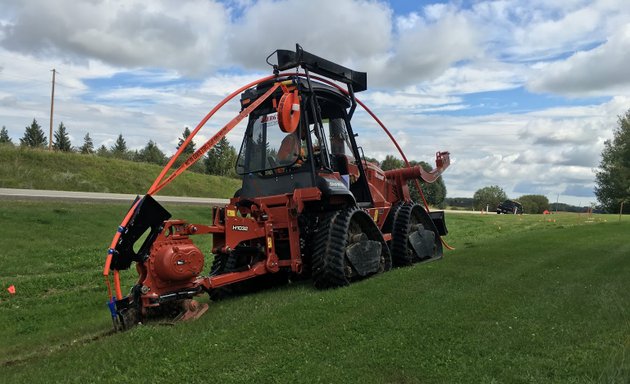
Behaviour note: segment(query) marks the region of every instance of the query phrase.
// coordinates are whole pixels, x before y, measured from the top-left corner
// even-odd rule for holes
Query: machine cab
[[[313,187],[319,187],[324,194],[346,195],[349,199],[370,202],[369,189],[366,182],[361,182],[362,171],[359,154],[347,111],[351,104],[350,98],[336,89],[325,84],[317,82],[308,82],[301,78],[293,78],[284,81],[292,92],[296,93],[299,106],[292,109],[300,111],[299,120],[294,130],[285,128],[287,116],[283,116],[279,106],[283,95],[287,90],[279,90],[250,114],[247,127],[237,160],[236,172],[244,178],[240,196],[247,198],[293,193],[295,189]],[[269,89],[272,84],[265,84],[253,89],[247,90],[242,94],[241,103],[243,108]]]

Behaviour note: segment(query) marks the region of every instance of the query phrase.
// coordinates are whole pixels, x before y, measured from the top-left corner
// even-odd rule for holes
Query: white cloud
[[[173,0],[150,2],[137,0],[123,1],[112,0],[80,2],[70,0],[48,1],[26,0],[7,0],[5,4],[14,16],[3,21],[1,45],[7,49],[43,57],[52,55],[74,62],[84,62],[88,59],[97,59],[112,65],[130,67],[162,67],[176,69],[188,74],[205,73],[223,63],[224,36],[229,15],[222,4],[209,0],[194,0],[183,2]]]
[[[392,49],[392,53],[368,64],[368,71],[374,74],[372,77],[374,85],[382,87],[394,87],[416,83],[423,80],[427,80],[439,75],[449,68],[452,64],[460,61],[474,59],[483,55],[483,48],[480,44],[480,37],[475,26],[464,13],[457,12],[449,7],[429,14],[425,19],[416,16],[404,19],[399,19],[398,39]],[[427,11],[437,9],[430,6]]]
[[[219,74],[205,79],[201,86],[199,88],[199,92],[212,95],[225,97],[239,88],[256,81],[261,78],[269,75],[269,73],[251,73],[253,74],[239,75]]]
[[[584,0],[555,2],[542,0],[524,2],[517,0],[506,0],[502,1],[483,1],[472,5],[471,17],[477,24],[489,45],[502,57],[510,61],[530,61],[551,59],[590,47],[603,41],[614,31],[627,24],[630,3],[624,0],[600,0],[596,1]]]
[[[452,162],[444,177],[450,196],[471,196],[477,188],[495,184],[503,187],[510,196],[517,197],[523,194],[542,193],[555,200],[556,194],[562,194],[562,201],[574,204],[596,201],[592,193],[594,185],[594,170],[598,165],[604,140],[609,139],[616,124],[617,116],[627,110],[630,98],[617,97],[605,103],[579,107],[550,108],[523,114],[511,114],[507,113],[477,116],[413,115],[379,105],[371,105],[377,114],[394,134],[410,158],[431,162],[436,150],[447,150],[451,152]],[[385,155],[395,153],[395,149],[378,129],[370,128],[368,120],[358,120],[357,126],[362,128],[359,138],[367,155],[383,159]],[[590,201],[583,195],[590,187]],[[579,194],[571,197],[566,194],[572,191]]]
[[[429,108],[455,106],[462,103],[462,99],[458,97],[438,96],[433,96],[423,92],[419,92],[413,89],[409,89],[401,92],[385,92],[381,91],[373,92],[369,92],[359,98],[366,103],[376,105],[382,108],[411,109],[418,111],[425,111]]]
[[[437,94],[462,94],[487,92],[512,89],[519,87],[526,78],[527,69],[520,65],[507,65],[496,61],[484,60],[480,60],[463,66],[450,67],[439,76],[426,82],[424,88],[428,93]]]
[[[296,43],[300,43],[306,51],[319,55],[324,55],[332,60],[350,65],[376,55],[382,55],[389,49],[391,37],[391,9],[386,5],[379,2],[360,0],[325,0],[313,1],[283,0],[277,1],[261,0],[245,8],[243,16],[232,25],[229,41],[231,56],[235,61],[248,68],[267,68],[264,59],[276,49],[294,49]]]
[[[598,26],[600,14],[593,8],[586,7],[571,11],[556,19],[535,14],[530,15],[535,18],[532,22],[518,28],[514,31],[514,38],[517,44],[513,50],[514,54],[541,55],[553,55],[564,52],[569,48],[585,46],[591,43],[597,42],[597,36],[594,32]]]
[[[524,128],[519,134],[519,139],[531,141],[533,144],[545,146],[572,145],[582,145],[597,142],[598,131],[602,128],[600,124],[601,120],[597,117],[591,117],[587,120],[583,118],[577,119],[567,116],[558,119],[538,118],[530,120]]]
[[[591,50],[577,52],[566,60],[553,62],[540,66],[536,76],[531,79],[529,83],[530,89],[537,92],[549,92],[571,96],[594,96],[614,94],[630,94],[630,72],[627,67],[630,60],[630,25],[626,25],[609,38],[607,42]]]

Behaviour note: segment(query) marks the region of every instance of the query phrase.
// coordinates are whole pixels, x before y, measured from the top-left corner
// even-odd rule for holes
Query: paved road
[[[478,214],[476,215],[484,214],[485,216],[486,212],[481,213],[480,211],[460,210],[443,210],[448,214]],[[487,214],[495,214],[496,216],[496,212],[492,212],[492,211]]]
[[[114,202],[132,202],[137,195],[127,194],[81,192],[42,190],[0,188],[0,199],[17,199],[40,200],[89,201]],[[228,199],[189,197],[167,196],[157,195],[153,197],[159,202],[172,203],[209,205],[222,205],[227,204]]]
[[[136,196],[131,194],[100,193],[45,190],[17,189],[0,188],[0,199],[56,200],[75,201],[127,202],[132,202]],[[157,195],[153,197],[158,201],[166,203],[197,204],[202,205],[224,205],[228,203],[228,199],[190,197],[168,196]],[[446,214],[480,214],[480,211],[446,210]],[[493,211],[488,214],[496,214]]]

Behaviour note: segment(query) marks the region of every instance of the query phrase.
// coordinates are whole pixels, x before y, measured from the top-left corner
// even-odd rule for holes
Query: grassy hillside
[[[120,193],[142,194],[147,191],[163,167],[157,165],[69,153],[52,152],[0,145],[0,188],[17,188]],[[165,195],[226,198],[231,197],[240,185],[240,181],[228,178],[186,172],[159,193]]]
[[[553,221],[544,216],[484,215],[449,215],[450,241],[457,249],[438,262],[393,271],[338,290],[316,291],[307,283],[292,284],[283,288],[212,304],[207,314],[197,321],[174,326],[144,325],[122,334],[106,335],[111,326],[101,270],[106,248],[127,204],[55,204],[0,201],[0,262],[0,382],[192,382],[244,383],[248,382],[399,383],[588,383],[593,382],[628,383],[630,376],[630,316],[628,217],[619,223],[616,216],[553,215]],[[207,208],[169,207],[174,216],[207,222]],[[14,283],[18,294],[10,296],[5,287]]]

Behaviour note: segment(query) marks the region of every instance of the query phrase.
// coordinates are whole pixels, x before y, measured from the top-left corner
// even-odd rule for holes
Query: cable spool
[[[277,108],[279,125],[281,130],[286,133],[294,133],[298,126],[300,119],[300,99],[296,90],[293,94],[289,92],[282,95]]]

